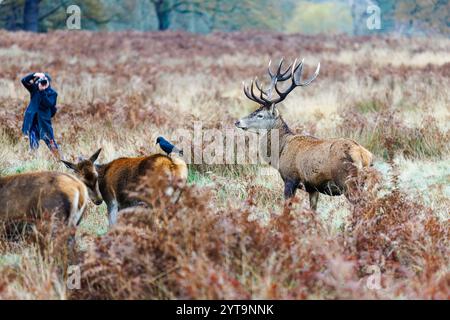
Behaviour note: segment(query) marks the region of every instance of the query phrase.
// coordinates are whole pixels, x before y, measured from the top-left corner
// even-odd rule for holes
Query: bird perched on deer
[[[160,148],[168,155],[172,154],[170,153],[175,153],[180,156],[183,156],[183,150],[181,150],[179,149],[164,138],[160,136],[159,136],[156,141],[157,146],[159,143]]]
[[[97,164],[96,167],[98,174],[99,188],[103,199],[107,206],[109,225],[113,226],[117,220],[118,211],[128,207],[138,205],[139,201],[132,197],[129,193],[136,188],[143,177],[148,177],[153,179],[157,177],[167,177],[169,182],[177,182],[185,183],[187,179],[188,171],[186,163],[180,158],[175,156],[171,157],[161,154],[152,154],[154,155],[139,157],[119,158],[105,164]],[[70,164],[70,166],[77,168],[81,163],[76,164]]]
[[[352,195],[357,187],[355,181],[362,169],[372,165],[373,154],[353,140],[344,138],[328,139],[321,139],[304,135],[297,135],[292,132],[280,114],[277,104],[284,100],[294,88],[308,86],[317,78],[320,68],[320,62],[313,76],[306,81],[302,81],[302,76],[304,60],[299,63],[296,59],[293,64],[283,71],[283,58],[279,63],[276,73],[272,72],[269,61],[268,73],[270,78],[270,86],[265,90],[256,79],[251,82],[250,88],[244,85],[244,92],[247,98],[259,104],[258,109],[235,123],[236,127],[246,130],[266,130],[267,144],[277,143],[279,147],[277,154],[278,162],[269,161],[271,165],[277,168],[284,182],[284,195],[287,200],[293,197],[297,189],[302,189],[309,193],[310,206],[313,210],[317,209],[319,193],[335,196],[343,194],[352,202],[355,200]],[[279,87],[279,83],[288,81],[292,83],[284,90]],[[278,141],[271,141],[275,129],[278,133]],[[277,97],[273,98],[273,93],[277,93]]]

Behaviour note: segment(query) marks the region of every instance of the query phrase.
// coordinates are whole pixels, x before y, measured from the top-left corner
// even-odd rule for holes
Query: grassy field
[[[343,197],[321,196],[317,212],[309,212],[307,196],[299,191],[295,208],[287,213],[283,206],[283,184],[277,172],[265,165],[190,165],[189,182],[179,202],[172,204],[159,186],[147,180],[139,191],[153,209],[132,209],[123,214],[117,226],[108,232],[105,204],[97,208],[92,203],[76,235],[81,246],[70,256],[62,249],[67,230],[50,239],[45,231],[56,222],[46,221],[36,227],[38,241],[0,242],[0,298],[56,299],[99,298],[207,298],[231,299],[252,298],[298,299],[329,298],[428,298],[446,299],[450,298],[449,241],[450,184],[449,140],[450,106],[450,39],[362,38],[270,34],[253,32],[201,36],[183,33],[112,33],[58,32],[47,34],[7,33],[0,30],[0,144],[0,175],[41,170],[65,171],[64,165],[54,161],[44,144],[36,154],[28,152],[28,141],[21,136],[20,126],[29,95],[19,81],[28,72],[47,71],[54,78],[53,85],[59,94],[57,114],[54,121],[56,137],[68,159],[89,155],[99,148],[104,148],[99,160],[103,163],[121,156],[133,156],[158,152],[153,141],[160,135],[171,138],[178,129],[192,130],[194,123],[201,123],[204,128],[231,129],[235,120],[250,113],[256,106],[244,97],[240,83],[257,75],[262,79],[269,59],[305,57],[306,72],[311,74],[319,60],[322,68],[318,79],[308,87],[295,90],[280,107],[280,112],[294,131],[322,137],[351,137],[375,154],[378,184],[363,194],[358,204],[352,208]],[[65,284],[65,271],[70,263],[81,266],[81,290],[68,290]],[[155,203],[155,198],[168,200]]]

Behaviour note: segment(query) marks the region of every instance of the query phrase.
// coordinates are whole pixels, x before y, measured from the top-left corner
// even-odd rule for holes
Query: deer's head
[[[100,205],[103,201],[99,188],[98,175],[95,163],[102,149],[100,147],[90,158],[86,159],[80,158],[77,163],[73,163],[66,161],[60,160],[65,164],[67,168],[73,170],[77,177],[86,185],[90,199],[97,205]]]
[[[255,130],[262,129],[269,130],[274,128],[280,117],[279,112],[277,108],[277,104],[284,100],[291,91],[298,86],[307,86],[317,77],[320,69],[320,62],[313,76],[309,79],[305,81],[301,80],[303,69],[304,59],[299,64],[296,58],[293,64],[289,66],[283,72],[283,60],[282,58],[274,75],[271,70],[271,62],[269,62],[268,73],[271,80],[269,87],[264,90],[256,78],[252,81],[249,87],[244,84],[244,92],[246,97],[260,105],[258,109],[247,116],[240,119],[235,123],[236,127],[245,130]],[[278,87],[278,83],[287,81],[291,80],[289,87],[283,90]],[[272,99],[273,90],[278,96]],[[255,86],[257,91],[255,93]]]

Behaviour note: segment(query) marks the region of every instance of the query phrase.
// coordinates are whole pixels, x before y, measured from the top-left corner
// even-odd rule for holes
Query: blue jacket
[[[50,87],[40,92],[36,83],[31,84],[30,82],[33,78],[33,74],[29,74],[21,80],[23,85],[30,93],[31,100],[25,112],[22,130],[24,134],[28,135],[33,123],[34,118],[37,117],[37,123],[40,137],[46,136],[53,137],[53,132],[51,119],[56,113],[57,92]]]

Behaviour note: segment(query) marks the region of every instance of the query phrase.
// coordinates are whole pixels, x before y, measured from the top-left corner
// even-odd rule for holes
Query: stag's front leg
[[[284,194],[285,200],[288,200],[295,196],[296,189],[299,187],[299,182],[295,180],[286,179],[284,182],[285,183],[284,190]]]
[[[317,205],[320,193],[316,191],[317,192],[310,192],[309,194],[310,208],[315,211],[317,210]]]
[[[298,186],[298,182],[291,180],[284,180],[285,185],[284,188],[284,198],[285,196],[284,208],[285,212],[289,212],[291,210],[292,206],[292,199],[295,195],[296,190]]]

